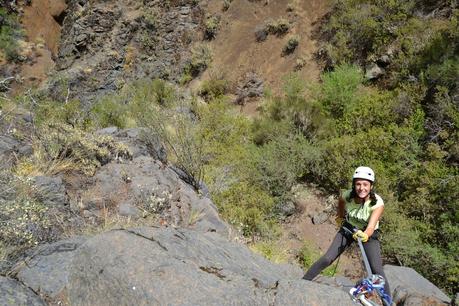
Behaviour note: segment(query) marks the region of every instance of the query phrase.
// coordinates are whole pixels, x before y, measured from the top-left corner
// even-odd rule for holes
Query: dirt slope
[[[21,45],[21,54],[28,59],[19,65],[19,74],[21,77],[21,83],[13,85],[13,94],[20,92],[28,88],[42,85],[55,65],[53,59],[57,54],[60,37],[62,17],[64,17],[66,6],[65,0],[34,0],[28,5],[22,5],[23,10],[22,15],[21,22],[25,32],[26,39]]]
[[[312,38],[312,32],[314,28],[314,23],[326,14],[328,8],[327,1],[313,0],[264,0],[260,1],[234,0],[227,11],[222,10],[222,1],[208,1],[207,6],[208,14],[220,18],[220,26],[215,39],[210,42],[213,55],[212,67],[204,73],[201,79],[208,79],[212,73],[217,73],[222,75],[233,84],[238,84],[248,72],[256,72],[264,81],[265,88],[268,87],[276,93],[280,92],[283,76],[293,71],[298,59],[303,59],[305,63],[304,67],[298,72],[306,81],[315,81],[319,78],[320,68],[312,56],[317,49],[316,43]],[[290,30],[284,35],[278,36],[270,34],[265,41],[257,42],[255,35],[256,30],[262,28],[270,21],[275,21],[280,18],[288,20],[290,24]],[[299,37],[299,45],[292,54],[283,56],[282,51],[288,40],[293,34]]]

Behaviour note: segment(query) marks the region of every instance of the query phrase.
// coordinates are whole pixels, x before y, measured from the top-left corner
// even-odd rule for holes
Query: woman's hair
[[[377,201],[376,195],[374,189],[374,188],[370,190],[369,196],[371,200],[370,205],[371,206],[375,205]],[[352,189],[348,197],[347,199],[346,197],[346,201],[351,201],[351,199],[355,198],[357,194],[355,190],[355,185],[354,180],[352,184]],[[370,184],[373,185],[373,183]]]

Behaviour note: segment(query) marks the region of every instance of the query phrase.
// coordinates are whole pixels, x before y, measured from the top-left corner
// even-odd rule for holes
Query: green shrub
[[[299,44],[299,37],[296,35],[289,38],[286,45],[283,48],[282,53],[283,55],[287,55],[293,53]]]
[[[218,31],[220,21],[219,17],[215,16],[207,16],[204,24],[205,28],[205,38],[209,40],[214,39]]]
[[[203,97],[206,101],[209,101],[220,98],[227,93],[228,89],[228,81],[227,81],[223,79],[211,79],[203,82],[199,91],[199,95]]]
[[[128,106],[119,101],[118,95],[108,95],[103,97],[98,101],[96,103],[91,110],[91,114],[94,120],[95,125],[102,128],[106,127],[115,126],[121,128],[126,128],[128,125]]]
[[[18,52],[18,40],[22,38],[23,35],[20,29],[20,25],[17,20],[16,16],[7,13],[7,12],[4,8],[0,8],[0,19],[2,22],[0,25],[0,51],[6,56],[6,60],[10,61],[17,60],[19,55]],[[1,58],[1,52],[0,54],[0,60]]]
[[[257,237],[268,238],[274,239],[279,235],[279,230],[274,218],[270,217],[274,206],[274,202],[271,196],[259,188],[250,185],[245,182],[239,182],[231,185],[228,189],[214,196],[220,212],[225,219],[241,231],[244,235],[253,239]]]
[[[290,27],[290,25],[289,21],[283,18],[279,18],[279,19],[271,21],[266,25],[266,29],[268,33],[273,34],[279,36],[281,36],[285,34],[289,31]]]
[[[261,241],[250,245],[250,249],[255,252],[263,256],[269,260],[275,263],[287,263],[288,258],[288,254],[286,249],[274,241]]]
[[[212,56],[211,51],[209,46],[205,44],[197,44],[192,47],[191,52],[191,57],[190,59],[184,68],[184,74],[193,77],[197,76],[206,69],[210,64],[212,60]]]
[[[261,109],[263,116],[261,120],[273,120],[273,129],[277,126],[282,126],[280,125],[293,123],[291,131],[294,133],[298,130],[302,132],[308,138],[313,139],[324,130],[328,130],[326,123],[328,119],[322,110],[320,105],[317,100],[305,98],[310,94],[303,79],[296,73],[292,73],[285,76],[283,86],[284,96],[267,97],[262,105]],[[276,121],[280,123],[281,121],[284,123],[275,125]]]
[[[344,65],[339,66],[333,71],[322,75],[322,85],[320,89],[320,102],[326,112],[335,118],[343,117],[342,116],[348,104],[355,104],[356,95],[357,91],[363,80],[363,76],[358,67],[344,64]]]
[[[306,167],[311,159],[311,154],[314,155],[316,149],[310,145],[312,144],[299,134],[295,135],[281,135],[262,146],[253,148],[253,155],[256,156],[256,165],[257,171],[252,178],[257,182],[259,186],[264,186],[273,196],[280,197],[285,197],[292,187],[300,178],[304,176]]]

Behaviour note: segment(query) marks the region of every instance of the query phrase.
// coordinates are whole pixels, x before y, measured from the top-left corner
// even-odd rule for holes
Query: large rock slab
[[[159,228],[136,228],[115,230],[93,237],[80,246],[73,260],[66,288],[67,298],[71,305],[353,305],[347,294],[337,289],[323,285],[301,280],[302,272],[299,268],[288,265],[276,265],[253,253],[245,246],[231,242],[216,233],[195,231],[187,229]]]
[[[0,305],[9,306],[42,306],[46,305],[41,298],[37,296],[34,292],[17,281],[6,277],[0,276]]]

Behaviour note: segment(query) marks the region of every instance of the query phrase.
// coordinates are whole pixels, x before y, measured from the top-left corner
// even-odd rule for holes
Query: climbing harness
[[[391,298],[388,293],[386,293],[384,289],[385,281],[381,275],[373,274],[360,237],[358,237],[357,240],[362,256],[367,273],[367,277],[363,279],[352,288],[351,288],[349,292],[354,301],[359,302],[365,306],[377,306],[379,305],[372,301],[369,298],[376,293],[380,298],[385,306],[391,306],[392,302]],[[353,235],[353,232],[347,228],[343,227],[346,232]]]

